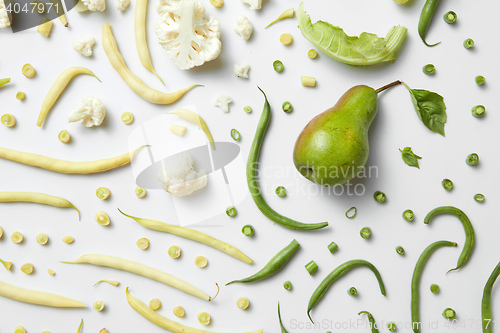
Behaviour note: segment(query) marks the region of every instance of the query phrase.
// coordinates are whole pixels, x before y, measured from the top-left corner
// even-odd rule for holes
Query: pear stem
[[[378,89],[376,91],[377,94],[381,92],[394,86],[398,85],[402,83],[400,80],[397,80]]]

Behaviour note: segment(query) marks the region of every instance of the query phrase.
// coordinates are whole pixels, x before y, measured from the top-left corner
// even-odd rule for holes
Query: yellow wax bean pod
[[[35,203],[41,204],[48,205],[61,208],[70,208],[75,209],[78,213],[79,219],[80,221],[80,212],[72,203],[67,200],[62,198],[41,193],[31,192],[0,192],[0,203],[20,202]]]
[[[0,296],[8,298],[22,302],[27,303],[51,307],[68,308],[74,308],[87,307],[84,303],[76,300],[67,298],[57,295],[45,292],[30,290],[11,285],[6,283],[0,282]]]

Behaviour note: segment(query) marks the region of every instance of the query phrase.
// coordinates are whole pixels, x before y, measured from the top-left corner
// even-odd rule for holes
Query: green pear
[[[377,113],[378,99],[378,93],[402,82],[396,81],[377,90],[365,85],[356,86],[348,90],[339,100],[336,105],[313,118],[302,131],[295,144],[293,155],[293,160],[296,168],[306,178],[318,184],[325,186],[333,186],[343,184],[357,176],[363,170],[369,155],[369,147],[368,130]]]

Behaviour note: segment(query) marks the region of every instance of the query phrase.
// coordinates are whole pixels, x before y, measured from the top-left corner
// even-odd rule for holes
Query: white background
[[[14,262],[13,272],[0,271],[0,280],[30,289],[45,290],[86,302],[88,309],[65,310],[29,305],[6,299],[0,300],[0,332],[11,332],[22,323],[29,331],[73,332],[84,317],[84,332],[97,332],[105,326],[110,332],[153,332],[162,331],[133,311],[125,301],[125,287],[130,286],[132,294],[147,303],[153,296],[162,299],[161,314],[202,330],[195,313],[206,310],[213,318],[210,331],[241,332],[262,328],[267,332],[279,332],[276,310],[280,300],[284,324],[290,332],[313,331],[295,327],[293,322],[307,323],[306,308],[310,295],[325,276],[338,265],[355,257],[369,260],[380,270],[388,292],[384,299],[371,272],[364,268],[352,272],[338,281],[312,313],[317,322],[326,319],[343,324],[358,320],[358,311],[369,310],[378,321],[410,322],[410,280],[417,258],[427,245],[440,239],[456,241],[460,247],[441,249],[433,255],[425,268],[421,284],[421,319],[435,322],[439,329],[426,329],[422,332],[448,332],[442,313],[445,307],[455,308],[460,325],[453,332],[479,332],[482,288],[500,258],[498,240],[500,229],[495,212],[498,202],[498,127],[500,103],[495,93],[499,89],[498,40],[495,25],[500,7],[496,1],[442,1],[429,32],[427,42],[443,41],[435,48],[424,47],[416,31],[423,0],[402,7],[389,0],[351,0],[305,1],[305,7],[314,21],[321,19],[343,27],[350,36],[366,31],[384,36],[393,25],[404,24],[410,31],[395,63],[365,68],[349,67],[322,54],[314,61],[305,56],[312,45],[300,35],[295,19],[283,21],[265,30],[265,26],[287,8],[300,4],[294,0],[267,0],[261,11],[253,11],[236,0],[227,2],[221,10],[203,0],[208,15],[215,15],[221,21],[223,49],[219,59],[193,70],[180,72],[157,43],[152,27],[157,18],[154,1],[150,2],[148,25],[149,43],[154,65],[170,92],[194,83],[206,85],[187,94],[176,106],[154,106],[136,96],[113,70],[101,46],[101,25],[109,21],[128,67],[152,87],[163,89],[157,78],[140,66],[133,35],[133,6],[125,13],[116,12],[114,1],[108,0],[105,13],[68,13],[68,29],[55,20],[53,34],[48,40],[32,30],[13,34],[8,29],[0,32],[0,77],[12,77],[12,84],[0,90],[0,113],[13,113],[19,122],[15,128],[0,128],[0,146],[76,161],[116,156],[128,150],[128,134],[140,123],[179,106],[197,104],[216,140],[228,140],[231,127],[240,130],[242,151],[248,153],[264,100],[255,85],[264,88],[273,108],[273,117],[264,144],[261,160],[264,166],[291,170],[285,178],[270,174],[260,180],[263,186],[272,190],[280,184],[288,187],[290,195],[283,200],[269,192],[266,198],[277,211],[301,221],[330,221],[330,227],[316,232],[291,231],[272,223],[260,213],[249,196],[238,208],[238,218],[230,219],[223,212],[198,228],[236,245],[256,261],[250,266],[208,247],[181,238],[145,229],[116,212],[119,207],[131,214],[175,223],[165,192],[150,192],[143,201],[135,197],[132,170],[128,167],[98,175],[64,175],[0,160],[2,191],[31,191],[63,196],[82,210],[82,221],[78,223],[75,211],[29,204],[2,204],[0,222],[6,233],[0,241],[0,258]],[[412,87],[433,90],[444,96],[447,108],[446,138],[429,131],[415,115],[408,92],[401,85],[379,96],[379,113],[370,130],[371,153],[367,165],[378,167],[378,176],[361,182],[367,188],[364,196],[291,193],[302,185],[312,192],[319,189],[295,173],[292,161],[293,145],[302,128],[315,115],[333,105],[345,90],[357,84],[366,84],[376,88],[400,78]],[[216,285],[253,274],[295,237],[303,246],[281,273],[255,284],[223,286],[217,300],[209,303],[153,281],[127,273],[98,267],[62,265],[59,260],[72,260],[85,253],[102,253],[132,259],[173,274],[214,295]],[[438,217],[429,227],[422,223],[425,213],[440,205],[454,205],[467,212],[476,230],[476,246],[469,262],[461,270],[445,275],[446,271],[455,266],[464,242],[464,231],[458,220],[451,216]],[[59,73],[71,66],[84,66],[93,70],[103,83],[87,76],[78,77],[67,90],[40,129],[35,124],[43,97]],[[79,104],[81,98],[88,94],[101,98],[109,113],[103,126],[92,129],[66,123],[67,114]],[[97,41],[93,58],[86,59],[71,49],[71,38],[91,34]],[[251,41],[244,41],[232,31],[237,14],[244,14],[253,22],[255,30]],[[421,156],[420,169],[407,167],[402,161],[398,149],[408,146]],[[212,106],[217,94],[229,94],[234,100],[229,115]],[[250,80],[242,80],[233,74],[233,64],[250,63]],[[92,219],[96,210],[107,210],[112,220],[111,227],[102,227]],[[28,61],[37,69],[37,76],[30,81],[21,75],[21,66]],[[488,114],[482,119],[472,118],[470,108],[477,104],[485,104]],[[106,185],[113,193],[107,202],[95,198],[95,189]],[[73,135],[73,142],[65,146],[56,139],[59,131],[66,128]],[[450,9],[456,11],[459,17],[456,25],[446,25],[441,16]],[[300,83],[300,75],[316,76],[317,88],[303,88]],[[179,261],[168,257],[166,249],[175,243],[184,251]],[[135,124],[126,127],[119,119],[121,113],[126,110],[134,112]],[[291,32],[296,40],[288,48],[278,42],[280,33]],[[196,255],[206,255],[210,265],[202,271],[192,263]],[[476,151],[482,159],[477,167],[467,166],[464,157]],[[15,245],[8,238],[15,229],[25,234],[25,244]],[[500,296],[498,286],[492,294],[494,314],[500,319]],[[254,238],[246,238],[240,232],[242,225],[251,223],[257,230]],[[251,308],[244,312],[234,305],[241,295],[250,298]],[[46,232],[52,241],[45,247],[34,242],[38,232]],[[20,272],[21,264],[31,261],[37,270],[31,277]],[[400,214],[409,207],[417,213],[414,223],[405,222]],[[312,278],[303,267],[312,259],[321,267]],[[103,284],[93,289],[95,281],[106,278],[122,282],[118,288]],[[188,316],[177,320],[170,310],[178,304],[185,308]],[[420,68],[428,63],[436,64],[436,76],[425,76]],[[385,204],[376,203],[371,195],[380,189],[389,197]],[[361,239],[358,231],[365,226],[372,227],[373,237],[368,241]],[[141,237],[149,238],[152,246],[145,252],[134,244]],[[100,314],[90,308],[95,300],[104,300],[107,309]],[[448,193],[440,185],[442,178],[451,178],[456,186]],[[295,110],[289,115],[279,109],[284,100],[292,101]],[[282,59],[286,70],[280,74],[273,72],[272,61]],[[314,331],[369,332],[364,325],[357,330],[322,328]],[[358,206],[358,216],[351,221],[343,215],[352,206]],[[469,36],[477,42],[473,50],[465,50],[461,43]],[[326,248],[331,241],[339,243],[339,252],[332,256]],[[475,75],[485,75],[487,83],[481,88],[474,83]],[[484,193],[487,201],[481,205],[472,199],[475,193]],[[66,245],[59,239],[69,234],[76,238],[73,245]],[[429,292],[430,283],[440,284],[441,291],[437,296]],[[349,297],[345,291],[353,285],[358,289],[358,298]],[[24,103],[14,99],[20,89],[28,94]],[[395,253],[395,247],[402,244],[407,254],[402,257]],[[288,293],[281,285],[291,279],[294,289]],[[246,115],[242,107],[250,104],[255,112]],[[56,271],[54,278],[47,274],[48,267]]]

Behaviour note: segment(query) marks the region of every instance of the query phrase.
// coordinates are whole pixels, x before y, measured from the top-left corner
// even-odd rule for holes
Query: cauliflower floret
[[[235,32],[240,35],[243,40],[248,40],[251,36],[253,32],[253,27],[249,19],[243,15],[239,15],[234,27]]]
[[[10,26],[11,24],[10,22],[8,13],[5,7],[5,4],[3,0],[0,0],[0,29],[6,28]]]
[[[159,41],[163,48],[167,50],[167,56],[181,69],[185,70],[196,66],[200,66],[206,62],[217,58],[221,52],[220,29],[219,22],[211,16],[207,22],[204,18],[205,14],[205,9],[202,3],[192,0],[159,0],[157,7],[157,11],[160,16],[161,20],[155,23],[155,32]]]
[[[239,77],[244,79],[248,79],[249,78],[248,74],[250,69],[250,66],[247,64],[240,65],[236,64],[234,66],[234,73]]]
[[[250,9],[258,10],[261,9],[262,5],[262,0],[240,0],[243,1],[241,2],[250,6]]]
[[[221,94],[215,99],[214,104],[215,106],[220,108],[223,112],[228,113],[229,111],[229,104],[232,103],[232,99],[229,96]]]
[[[122,11],[122,12],[126,10],[129,6],[130,4],[130,0],[117,0],[117,10]]]
[[[99,126],[103,121],[106,115],[104,106],[100,100],[96,98],[90,96],[86,96],[82,101],[79,109],[72,111],[68,116],[68,122],[76,122],[81,121],[81,124],[86,127]]]
[[[94,54],[93,53],[92,49],[96,42],[94,38],[89,36],[85,37],[77,38],[72,38],[72,48],[77,52],[82,55],[86,57],[90,57]]]
[[[80,0],[83,4],[86,7],[91,11],[98,11],[102,12],[104,11],[106,7],[106,3],[105,0]]]
[[[169,169],[163,168],[159,170],[157,178],[162,183],[162,187],[166,192],[179,197],[190,195],[195,191],[203,188],[207,185],[208,177],[205,171],[201,170],[197,172],[194,167],[194,159],[187,151],[176,156],[176,160]]]

